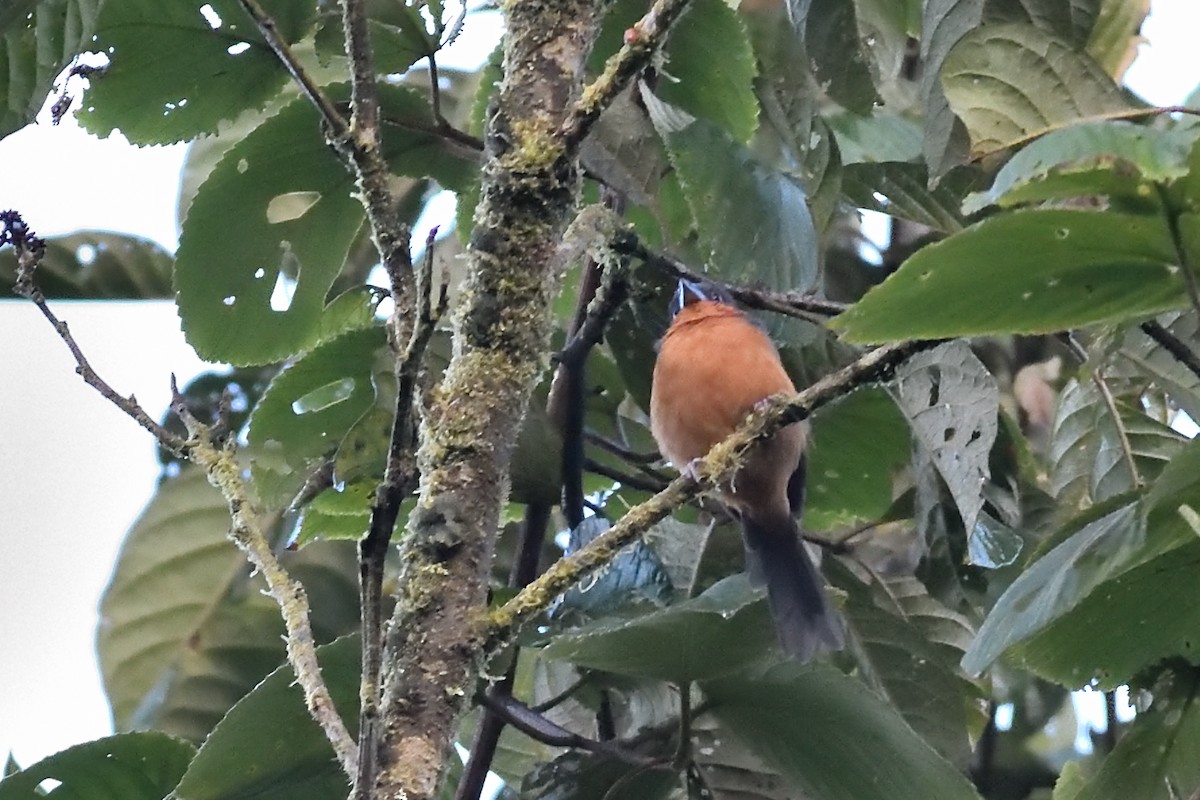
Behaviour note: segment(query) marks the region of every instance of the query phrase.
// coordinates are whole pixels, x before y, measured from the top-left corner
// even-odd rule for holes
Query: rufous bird
[[[769,337],[732,304],[732,299],[715,286],[681,280],[672,303],[673,319],[660,345],[654,370],[651,397],[651,430],[663,455],[680,471],[687,471],[717,443],[726,438],[761,401],[774,394],[796,392]],[[753,582],[766,585],[769,607],[781,649],[803,663],[822,652],[842,648],[843,628],[825,593],[824,580],[806,553],[797,521],[804,505],[807,423],[795,423],[782,429],[750,450],[729,484],[718,488],[719,499],[742,524],[749,573]]]

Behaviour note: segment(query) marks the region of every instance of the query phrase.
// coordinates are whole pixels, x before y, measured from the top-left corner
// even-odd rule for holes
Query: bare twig
[[[346,120],[303,67],[285,40],[280,36],[276,22],[256,0],[237,0],[244,11],[251,17],[263,38],[304,94],[319,113],[327,135],[333,143],[345,140],[349,130]]]
[[[1200,357],[1180,339],[1155,320],[1148,320],[1140,325],[1142,331],[1166,350],[1177,360],[1200,379]]]
[[[265,577],[270,593],[278,604],[287,630],[287,655],[302,688],[311,715],[321,725],[347,775],[353,775],[358,756],[357,747],[333,703],[320,672],[306,594],[300,584],[293,580],[277,559],[269,543],[264,523],[255,509],[236,457],[234,437],[214,437],[214,427],[202,424],[189,410],[172,375],[172,410],[181,418],[189,433],[186,441],[157,424],[132,396],[123,398],[95,373],[67,328],[50,310],[40,289],[33,282],[33,274],[44,253],[44,246],[15,211],[0,212],[0,223],[5,227],[0,235],[0,245],[12,243],[18,254],[18,268],[15,292],[35,303],[68,346],[76,360],[78,374],[99,393],[153,434],[162,446],[204,468],[210,482],[221,491],[229,507],[232,522],[229,537]]]
[[[796,395],[771,397],[726,439],[714,446],[698,465],[695,473],[704,484],[689,476],[680,476],[649,500],[631,509],[610,529],[576,552],[561,559],[515,597],[491,614],[486,635],[486,649],[493,653],[513,636],[522,623],[544,610],[557,597],[573,585],[610,561],[625,547],[635,541],[652,526],[707,486],[725,482],[738,468],[745,453],[753,444],[784,426],[805,418],[818,408],[866,383],[888,379],[895,368],[917,352],[936,346],[937,341],[913,341],[884,346],[867,353],[846,367],[828,375]]]
[[[689,0],[655,0],[649,11],[625,33],[623,48],[606,61],[604,72],[586,87],[574,107],[561,126],[559,139],[570,149],[577,147],[587,136],[596,121],[634,77],[646,67],[665,42],[672,26],[688,7]]]
[[[189,459],[205,470],[211,483],[222,492],[229,507],[231,518],[230,538],[266,580],[270,594],[279,606],[286,628],[287,656],[305,696],[306,704],[313,718],[320,724],[332,746],[345,773],[354,776],[358,758],[358,748],[334,705],[320,671],[307,596],[302,586],[291,577],[275,556],[236,457],[233,439],[223,445],[214,442],[209,427],[199,422],[190,412],[172,375],[172,409],[184,423],[190,433],[186,446]]]
[[[782,293],[764,291],[724,284],[733,297],[748,308],[774,312],[819,323],[826,318],[838,315],[846,309],[847,305],[816,297],[792,292]],[[694,271],[685,263],[668,255],[654,252],[644,246],[632,232],[623,232],[616,237],[612,243],[613,248],[619,253],[635,256],[649,264],[666,271],[673,276],[695,281],[713,280]]]
[[[368,798],[374,786],[379,729],[380,678],[382,663],[382,585],[385,559],[403,500],[415,490],[417,483],[416,447],[417,441],[413,411],[425,350],[446,307],[447,297],[445,284],[441,285],[434,302],[434,246],[438,230],[435,226],[428,234],[418,280],[417,312],[408,343],[403,349],[393,340],[393,345],[399,353],[396,363],[397,395],[384,478],[377,488],[367,535],[359,542],[361,612],[363,625],[362,640],[362,674],[360,688],[361,717],[359,735],[359,751],[367,755],[359,762],[353,797]],[[401,307],[397,302],[391,327],[394,336],[399,334]],[[400,278],[389,271],[394,299],[400,290]]]
[[[592,431],[585,431],[585,437],[588,442],[632,464],[640,467],[660,461],[662,457],[657,451],[644,453],[635,452],[612,440]]]
[[[658,492],[663,490],[667,485],[669,481],[645,475],[637,475],[623,472],[590,458],[584,458],[584,467],[587,471],[610,479],[630,488],[650,492]]]

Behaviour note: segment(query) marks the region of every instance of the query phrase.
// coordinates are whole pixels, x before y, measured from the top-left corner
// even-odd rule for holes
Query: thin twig
[[[367,798],[374,787],[375,751],[378,745],[378,722],[382,660],[382,585],[385,559],[403,500],[415,490],[417,483],[415,452],[417,444],[413,411],[425,350],[446,307],[446,288],[443,284],[438,291],[438,301],[434,301],[434,246],[438,230],[435,226],[428,234],[418,279],[416,316],[408,343],[396,358],[397,394],[384,477],[377,488],[367,535],[359,543],[361,613],[362,617],[362,673],[360,687],[361,717],[359,735],[359,751],[368,755],[360,760],[353,797]],[[394,299],[401,290],[399,277],[389,274]],[[390,328],[395,334],[401,322],[395,318]],[[402,312],[398,303],[392,313],[397,316]]]
[[[688,7],[690,0],[655,0],[648,13],[625,32],[623,47],[607,61],[601,75],[584,89],[574,107],[559,128],[559,139],[569,150],[573,150],[585,139],[600,116],[629,84],[632,79],[646,67],[665,42],[672,26]]]
[[[561,559],[510,601],[490,615],[484,651],[493,653],[509,640],[523,623],[549,606],[552,601],[576,583],[611,561],[623,548],[637,540],[651,527],[709,485],[726,482],[736,471],[749,447],[782,427],[805,418],[818,408],[864,384],[889,379],[895,368],[916,353],[936,346],[939,341],[912,341],[883,346],[867,353],[846,367],[824,377],[797,395],[771,397],[728,437],[713,447],[697,466],[694,477],[682,475],[649,500],[631,509],[611,528],[574,553]]]
[[[589,442],[610,453],[619,457],[633,465],[644,466],[659,461],[662,457],[657,451],[642,453],[633,451],[612,440],[592,431],[585,431],[585,439]]]
[[[668,481],[626,473],[590,458],[584,458],[584,466],[585,470],[610,479],[630,488],[650,492],[660,492],[667,486]]]
[[[589,683],[592,673],[586,671],[582,676],[558,693],[545,700],[540,703],[530,706],[531,710],[537,713],[544,713],[551,710],[567,700],[582,688]]]
[[[1149,320],[1141,324],[1140,328],[1143,332],[1166,350],[1196,376],[1200,379],[1200,357],[1179,338],[1155,320]]]
[[[337,142],[345,139],[350,129],[346,120],[303,67],[285,40],[280,36],[276,22],[256,0],[237,0],[245,12],[251,17],[267,44],[320,115],[327,134],[331,141]]]
[[[723,284],[733,297],[748,308],[774,312],[819,323],[825,319],[843,313],[847,305],[809,295],[803,295],[791,292],[783,293],[765,291]],[[695,281],[713,280],[694,271],[685,263],[668,255],[655,252],[645,247],[632,232],[623,232],[614,239],[612,246],[616,252],[634,256],[653,266],[665,270],[673,276]]]

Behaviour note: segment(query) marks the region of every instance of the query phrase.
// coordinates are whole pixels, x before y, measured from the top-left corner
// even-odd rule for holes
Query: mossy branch
[[[888,380],[896,367],[918,352],[937,346],[937,341],[914,341],[883,346],[867,353],[846,367],[821,379],[803,391],[791,396],[779,395],[769,398],[762,408],[752,413],[734,433],[713,447],[697,466],[696,477],[680,476],[649,500],[631,509],[611,528],[578,551],[561,559],[536,580],[488,617],[485,635],[485,651],[494,653],[510,641],[523,623],[547,609],[556,598],[578,582],[612,561],[621,550],[636,541],[655,524],[707,487],[727,482],[739,467],[751,446],[786,425],[805,419],[815,410],[867,383]]]

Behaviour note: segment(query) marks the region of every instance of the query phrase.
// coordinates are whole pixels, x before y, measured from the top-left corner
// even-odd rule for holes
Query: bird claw
[[[680,471],[682,475],[698,483],[701,481],[700,468],[703,462],[703,458],[699,457],[693,459],[686,464]]]

